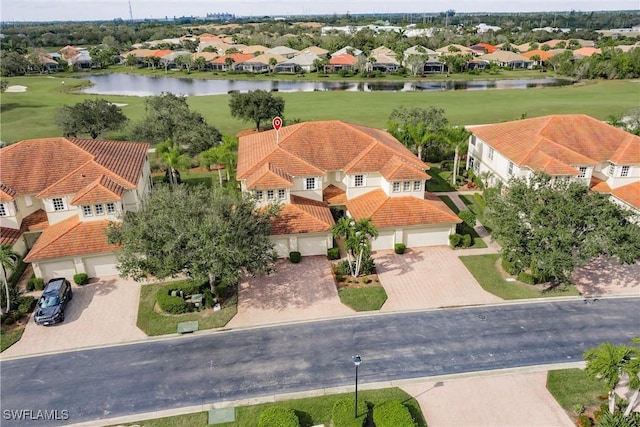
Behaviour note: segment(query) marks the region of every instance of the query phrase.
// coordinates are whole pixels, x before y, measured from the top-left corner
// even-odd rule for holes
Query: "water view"
[[[210,80],[190,78],[156,77],[122,74],[118,73],[80,77],[93,82],[92,86],[82,91],[91,94],[141,96],[159,95],[164,92],[169,92],[178,95],[197,96],[226,94],[233,91],[242,92],[259,89],[268,91],[281,92],[344,91],[400,91],[404,92],[421,91],[470,90],[505,89],[523,89],[556,86],[562,86],[572,84],[570,80],[551,78],[529,79],[463,81],[451,80],[443,81],[434,81],[382,82],[378,81],[366,82],[333,82],[254,80]]]

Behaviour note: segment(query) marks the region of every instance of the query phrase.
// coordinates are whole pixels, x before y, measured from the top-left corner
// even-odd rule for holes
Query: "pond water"
[[[196,96],[226,94],[233,91],[242,92],[259,89],[277,92],[343,91],[400,91],[404,92],[417,91],[476,90],[499,89],[522,89],[569,85],[573,83],[569,80],[550,78],[526,79],[492,80],[460,81],[456,80],[436,81],[425,81],[391,82],[387,81],[357,82],[289,81],[263,80],[210,80],[191,78],[155,77],[114,73],[81,77],[92,82],[92,86],[83,90],[84,93],[109,95],[149,96],[168,92],[178,95]]]

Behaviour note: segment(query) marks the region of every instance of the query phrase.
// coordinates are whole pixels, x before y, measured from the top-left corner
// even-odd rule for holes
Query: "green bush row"
[[[372,257],[369,256],[362,261],[360,274],[363,275],[375,274],[375,263]],[[350,265],[348,260],[345,259],[337,263],[335,268],[336,274],[341,275],[351,275]]]
[[[299,263],[301,260],[301,253],[297,251],[293,251],[289,253],[289,258],[292,263]]]
[[[406,249],[406,245],[402,243],[396,243],[394,246],[394,252],[397,254],[404,254],[404,253]]]
[[[26,285],[26,289],[27,291],[28,292],[36,290],[43,290],[44,288],[44,281],[42,278],[38,278],[34,276],[32,276],[28,281]]]
[[[80,286],[86,285],[89,281],[89,276],[85,273],[78,273],[73,276],[74,283]]]
[[[165,288],[167,290],[167,294],[170,295],[171,291],[175,291],[179,294],[181,290],[183,295],[190,295],[202,293],[203,288],[206,286],[208,287],[208,284],[204,284],[200,282],[192,280],[185,280],[168,284]]]
[[[463,220],[464,224],[471,228],[474,228],[476,223],[476,215],[472,212],[469,210],[463,210],[458,213],[459,217]]]
[[[478,193],[474,193],[474,199],[476,203],[480,208],[484,210],[486,207],[486,202],[484,198],[481,194]]]
[[[160,308],[165,312],[173,314],[180,314],[188,312],[188,305],[184,299],[178,296],[172,296],[167,293],[167,288],[160,288],[157,293],[157,302]]]
[[[357,418],[355,415],[354,399],[350,398],[344,398],[336,401],[332,409],[332,422],[334,427],[362,427],[367,419],[368,409],[366,402],[362,399],[358,399],[358,409]]]
[[[332,247],[334,248],[329,248],[327,251],[327,256],[329,260],[338,260],[340,257],[340,249],[337,247]]]
[[[37,301],[34,297],[30,296],[20,296],[17,300],[17,309],[10,313],[4,313],[1,318],[3,325],[8,326],[13,324],[20,319],[25,315],[33,311],[36,305]]]
[[[399,401],[393,400],[395,401],[389,401],[376,405],[373,410],[373,421],[376,427],[415,427],[416,425],[407,407],[405,406]]]
[[[285,408],[283,407],[275,406],[267,409],[262,412],[259,418],[258,427],[299,427],[300,425],[298,418],[294,410]]]
[[[501,263],[503,268],[508,274],[513,275],[518,275],[521,271],[522,273],[523,269],[520,262],[508,258],[503,256],[502,259]]]
[[[473,238],[470,234],[466,234],[462,235],[457,233],[449,236],[449,241],[451,246],[455,248],[458,247],[468,247],[472,246],[474,242]]]

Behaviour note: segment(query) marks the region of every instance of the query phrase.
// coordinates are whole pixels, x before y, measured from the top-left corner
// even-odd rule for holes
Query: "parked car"
[[[63,278],[56,278],[49,280],[37,304],[34,319],[36,324],[41,325],[48,325],[58,323],[64,321],[64,312],[67,304],[73,297],[71,286],[69,281]]]

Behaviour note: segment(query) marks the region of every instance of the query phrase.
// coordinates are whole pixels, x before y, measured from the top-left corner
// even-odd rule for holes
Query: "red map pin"
[[[282,125],[282,119],[279,117],[275,117],[272,122],[273,126],[273,128],[278,132]]]

